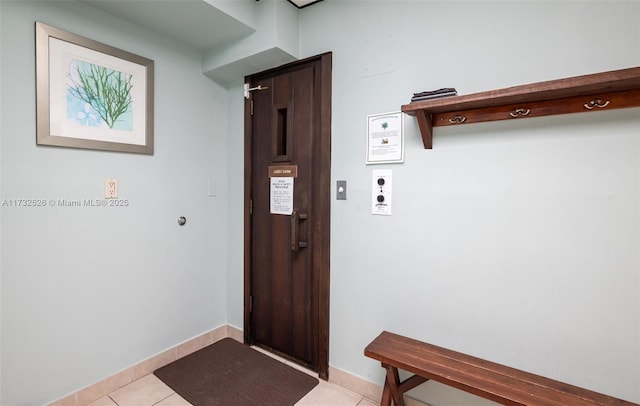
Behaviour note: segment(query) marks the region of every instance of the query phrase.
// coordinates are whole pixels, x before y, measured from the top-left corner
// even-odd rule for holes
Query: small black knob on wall
[[[186,218],[184,216],[180,216],[178,219],[178,223],[181,227],[182,226],[186,224]]]
[[[385,199],[383,195],[378,195],[377,197],[377,201],[381,203],[384,202]]]
[[[385,183],[385,179],[383,178],[378,178],[377,183],[379,184],[377,185],[383,186]]]

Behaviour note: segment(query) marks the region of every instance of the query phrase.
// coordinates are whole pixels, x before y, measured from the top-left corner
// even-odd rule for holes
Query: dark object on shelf
[[[443,97],[454,96],[458,94],[455,88],[442,88],[437,90],[431,91],[427,91],[416,93],[414,93],[412,99],[411,97],[411,102],[421,101],[422,100],[426,100]]]

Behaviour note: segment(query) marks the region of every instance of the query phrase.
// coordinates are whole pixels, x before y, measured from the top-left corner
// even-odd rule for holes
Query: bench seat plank
[[[383,366],[402,369],[424,378],[431,379],[493,401],[507,405],[565,406],[572,405],[601,405],[640,406],[633,403],[506,366],[384,331],[365,348],[365,355],[381,362]]]

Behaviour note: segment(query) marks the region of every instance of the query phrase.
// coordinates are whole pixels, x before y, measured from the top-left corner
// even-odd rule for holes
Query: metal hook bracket
[[[258,90],[259,91],[268,89],[268,87],[266,86],[259,85],[255,87],[250,88],[248,83],[245,83],[244,86],[244,97],[245,99],[249,99],[250,97],[250,92]]]

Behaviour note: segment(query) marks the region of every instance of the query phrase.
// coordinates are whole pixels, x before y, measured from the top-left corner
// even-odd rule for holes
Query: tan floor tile
[[[77,392],[77,405],[85,405],[90,403],[107,395],[112,392],[129,384],[132,382],[132,368],[128,368],[99,382]]]
[[[177,394],[172,395],[166,399],[156,404],[155,406],[192,406],[192,405]]]
[[[377,400],[381,399],[383,387],[373,382],[368,381],[346,372],[338,368],[330,367],[329,372],[330,382],[359,394],[368,399],[373,400]]]
[[[167,398],[175,392],[152,374],[144,377],[110,394],[110,397],[116,402],[118,406],[151,406]]]
[[[107,396],[104,397],[99,399],[87,405],[88,406],[118,406],[112,399]]]
[[[329,405],[336,406],[357,406],[363,397],[338,386],[321,380],[320,383],[310,392],[297,403],[296,406],[325,406]]]
[[[379,406],[380,404],[365,398],[363,398],[358,405],[359,406]]]

